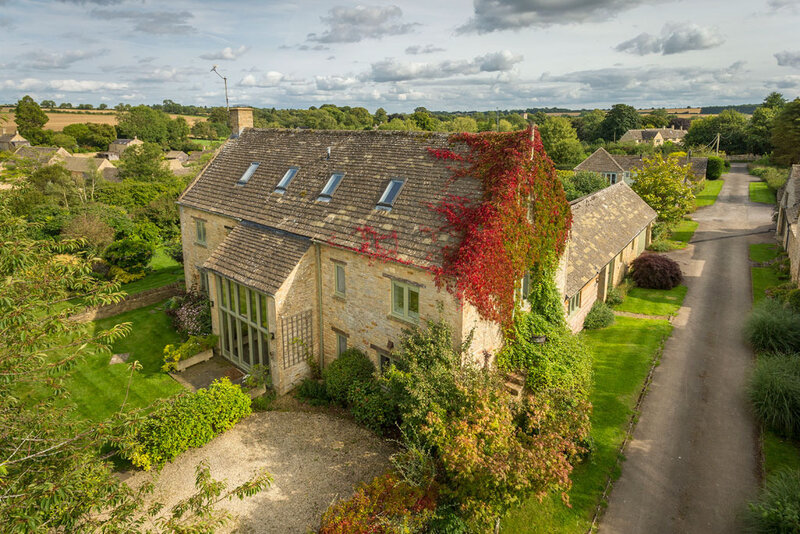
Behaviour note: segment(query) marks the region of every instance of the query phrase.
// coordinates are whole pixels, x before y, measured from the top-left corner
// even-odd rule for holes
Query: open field
[[[113,110],[63,110],[58,112],[45,112],[48,117],[48,121],[44,128],[55,131],[61,131],[70,124],[81,123],[117,124],[117,112]],[[182,117],[186,120],[190,127],[197,122],[204,121],[206,117],[170,114],[170,118]],[[0,108],[0,117],[8,117],[7,125],[14,126],[14,114],[11,108]]]

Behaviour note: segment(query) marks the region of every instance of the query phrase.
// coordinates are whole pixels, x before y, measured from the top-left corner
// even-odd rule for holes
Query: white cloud
[[[774,54],[774,58],[775,57],[779,66],[785,66],[789,67],[800,68],[800,51],[783,51]]]
[[[249,50],[249,48],[243,45],[235,49],[230,47],[226,47],[217,52],[200,55],[200,58],[210,60],[234,60],[239,58]]]
[[[507,71],[523,60],[523,56],[514,54],[507,50],[491,53],[468,60],[449,60],[436,63],[424,63],[404,62],[389,58],[372,64],[369,72],[362,75],[361,79],[379,82],[405,81],[419,79],[430,79],[445,78],[463,75],[477,74],[483,72],[498,72]]]
[[[724,39],[716,29],[700,27],[693,24],[670,23],[664,26],[659,36],[643,33],[616,46],[615,50],[637,55],[658,54],[667,55],[681,53],[690,51],[707,49],[719,46],[724,43]]]
[[[402,10],[397,5],[385,6],[371,6],[359,5],[355,7],[336,6],[329,11],[327,16],[321,17],[322,22],[327,25],[327,29],[321,34],[311,33],[307,36],[307,40],[322,43],[354,43],[370,38],[379,39],[385,36],[408,34],[418,24],[402,22]]]
[[[128,84],[93,80],[77,80],[73,79],[43,80],[36,78],[25,78],[17,81],[9,80],[1,83],[3,88],[23,91],[30,90],[40,91],[45,90],[72,92],[83,92],[114,91],[128,89]]]

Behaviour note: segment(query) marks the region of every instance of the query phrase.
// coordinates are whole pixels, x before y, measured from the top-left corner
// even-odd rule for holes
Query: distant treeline
[[[705,106],[701,108],[701,114],[706,115],[716,115],[725,110],[733,110],[743,114],[752,115],[755,110],[761,104],[741,104],[739,105],[717,106]]]

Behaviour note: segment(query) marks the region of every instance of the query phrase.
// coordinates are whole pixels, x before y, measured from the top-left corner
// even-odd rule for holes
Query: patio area
[[[183,386],[193,391],[203,388],[207,388],[214,380],[226,377],[230,379],[232,383],[240,383],[246,374],[227,360],[219,356],[215,356],[207,361],[192,366],[182,372],[173,372],[169,374],[172,378]]]

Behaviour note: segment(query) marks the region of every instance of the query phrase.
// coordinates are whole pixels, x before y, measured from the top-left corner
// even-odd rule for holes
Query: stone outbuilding
[[[68,151],[63,148],[59,147],[21,146],[13,153],[18,157],[31,160],[38,166],[45,166],[60,163],[64,163],[71,155]]]
[[[794,282],[800,283],[800,228],[798,227],[800,214],[800,165],[794,164],[791,169],[787,182],[779,192],[778,211],[776,231],[776,235],[787,254],[790,260],[790,267],[791,277]]]
[[[133,146],[140,145],[144,143],[136,137],[132,139],[117,139],[109,144],[108,152],[121,156],[124,152],[124,151]],[[111,157],[107,158],[111,160]]]
[[[220,335],[219,354],[246,370],[259,363],[268,367],[277,390],[284,394],[309,373],[308,358],[314,358],[324,368],[349,346],[363,350],[380,369],[388,366],[406,328],[441,317],[451,325],[456,344],[474,331],[471,356],[480,363],[488,362],[503,342],[499,325],[482,320],[472,305],[459,303],[449,292],[437,288],[430,268],[441,264],[441,249],[451,238],[442,235],[436,242],[427,230],[440,226],[439,216],[428,207],[450,194],[477,200],[481,194],[480,183],[469,178],[454,181],[446,163],[431,157],[429,150],[449,147],[448,134],[424,132],[273,130],[252,128],[247,108],[233,108],[234,135],[180,197],[179,204],[187,286],[207,290],[212,301],[213,331]]]
[[[573,221],[570,237],[564,259],[564,302],[567,321],[571,329],[576,332],[582,329],[584,319],[596,301],[605,301],[609,290],[621,283],[631,262],[642,253],[650,243],[652,227],[657,217],[656,212],[624,182],[619,182],[612,186],[571,202]]]
[[[642,169],[647,158],[641,155],[617,155],[611,154],[601,146],[582,162],[574,168],[574,171],[587,171],[602,174],[612,185],[620,181],[624,181],[629,184],[633,184],[635,173]],[[691,164],[692,172],[698,180],[704,179],[706,175],[708,157],[693,157],[687,156],[679,159],[681,165]]]
[[[64,164],[73,176],[77,178],[89,178],[92,173],[99,172],[101,177],[108,181],[118,181],[118,170],[108,159],[76,156],[70,156],[65,159]]]
[[[6,151],[13,152],[20,147],[26,146],[30,146],[30,142],[22,136],[16,131],[8,133],[3,129],[0,133],[0,151]]]

